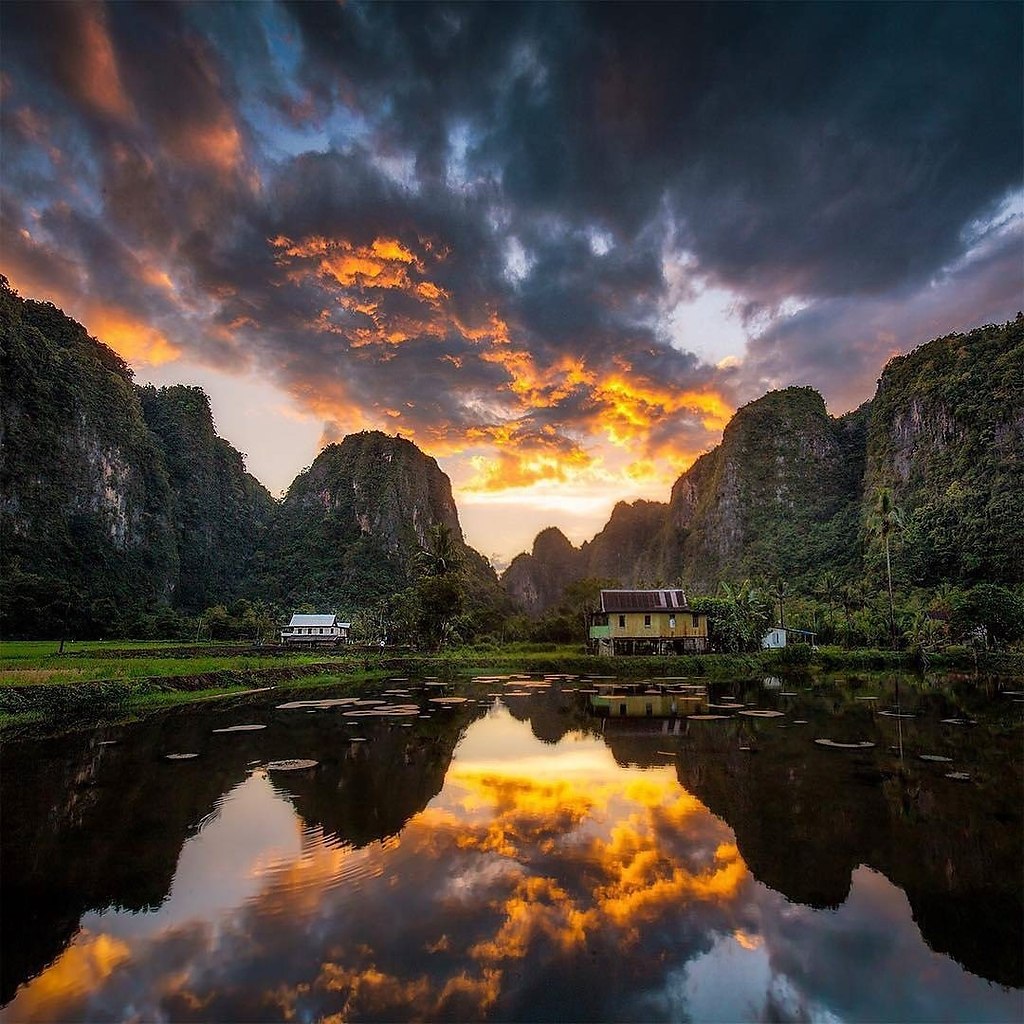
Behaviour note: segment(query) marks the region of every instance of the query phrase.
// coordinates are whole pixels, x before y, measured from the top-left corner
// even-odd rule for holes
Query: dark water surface
[[[403,680],[381,685],[383,705],[279,708],[282,703],[329,692],[271,694],[53,740],[6,744],[2,752],[2,1019],[12,1021],[478,1020],[1020,1020],[1022,1002],[1022,745],[1020,696],[965,684],[900,684],[898,697],[891,677],[846,685],[766,682],[713,684],[709,701],[785,712],[773,719],[706,707],[727,719],[602,719],[589,713],[589,683],[560,679],[525,691],[516,682],[483,681],[446,690]],[[314,758],[319,767],[299,772],[268,771],[269,761]],[[347,713],[410,703],[422,710],[385,718]],[[815,738],[876,746],[844,750],[817,745]],[[444,705],[430,698],[455,692],[472,699]],[[258,731],[213,732],[239,723],[266,725]]]

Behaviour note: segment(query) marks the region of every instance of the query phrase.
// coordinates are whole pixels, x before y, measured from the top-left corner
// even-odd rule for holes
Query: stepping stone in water
[[[921,754],[919,756],[921,760],[932,762],[945,763],[951,763],[953,759],[949,757],[939,755],[927,754]]]
[[[171,753],[165,755],[165,759],[173,761],[191,760],[198,757],[198,753]]]
[[[698,714],[687,716],[689,720],[696,720],[700,721],[713,720],[729,720],[734,716],[711,714]]]
[[[319,761],[311,759],[286,759],[284,760],[272,761],[267,764],[268,771],[296,771],[310,769],[318,766]]]
[[[954,772],[949,772],[945,774],[945,778],[957,781],[970,781],[971,777],[968,773],[956,771]]]
[[[243,724],[211,730],[215,733],[229,733],[255,731],[265,729],[266,725],[260,724]]]
[[[773,710],[756,709],[747,709],[739,712],[740,715],[751,717],[770,718],[783,717],[785,713]]]

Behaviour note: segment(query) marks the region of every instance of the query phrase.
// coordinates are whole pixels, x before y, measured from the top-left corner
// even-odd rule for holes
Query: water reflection
[[[948,879],[942,895],[986,891],[974,870],[992,859],[953,837],[937,854],[927,842],[881,872],[899,813],[876,764],[821,750],[771,721],[699,722],[669,740],[656,731],[605,729],[583,717],[571,694],[552,691],[514,700],[453,708],[408,728],[394,723],[360,723],[361,745],[340,717],[268,711],[266,731],[210,738],[213,715],[192,716],[133,731],[118,747],[97,747],[95,736],[73,758],[51,749],[35,777],[22,766],[23,803],[51,796],[49,825],[81,855],[98,858],[91,868],[23,857],[16,866],[35,902],[19,904],[21,930],[58,935],[54,961],[18,991],[4,1019],[482,1019],[1011,1019],[1021,1014],[1020,992],[983,981],[925,944],[905,892],[887,880],[908,867],[929,899],[936,870]],[[154,882],[142,897],[126,861],[154,844],[174,850],[172,870],[166,874],[167,851],[149,854]],[[313,774],[268,776],[261,763],[295,755],[317,757],[321,768]],[[968,800],[922,821],[926,835],[970,811]],[[201,752],[194,762],[160,764],[162,751],[187,748]],[[27,837],[4,826],[5,886],[10,879],[5,855]],[[1016,878],[991,882],[994,895],[1020,889]],[[809,696],[800,708],[808,723],[822,711]],[[977,826],[990,839],[983,813],[960,826]],[[869,716],[847,728],[879,727]],[[67,893],[54,901],[45,879]],[[162,831],[146,808],[162,811]]]

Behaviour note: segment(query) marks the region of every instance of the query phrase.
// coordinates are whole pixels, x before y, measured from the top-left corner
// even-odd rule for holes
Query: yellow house
[[[591,649],[596,653],[605,655],[642,654],[702,653],[708,650],[708,627],[706,614],[690,610],[682,589],[657,589],[653,590],[601,590],[600,609],[591,614],[589,636]]]

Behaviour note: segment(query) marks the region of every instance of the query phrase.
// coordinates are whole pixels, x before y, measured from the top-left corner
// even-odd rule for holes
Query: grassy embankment
[[[266,651],[238,644],[200,644],[113,641],[70,644],[59,655],[57,642],[0,642],[0,729],[43,722],[66,723],[133,716],[154,709],[218,698],[238,697],[269,686],[286,688],[363,683],[392,676],[434,676],[449,680],[473,674],[558,673],[639,678],[674,676],[678,677],[741,678],[795,671],[910,670],[916,667],[911,655],[889,651],[791,648],[783,651],[667,657],[604,658],[583,654],[578,646],[549,644],[479,645],[430,654],[340,650],[305,652]],[[957,652],[929,656],[929,669],[1024,676],[1024,655]]]

